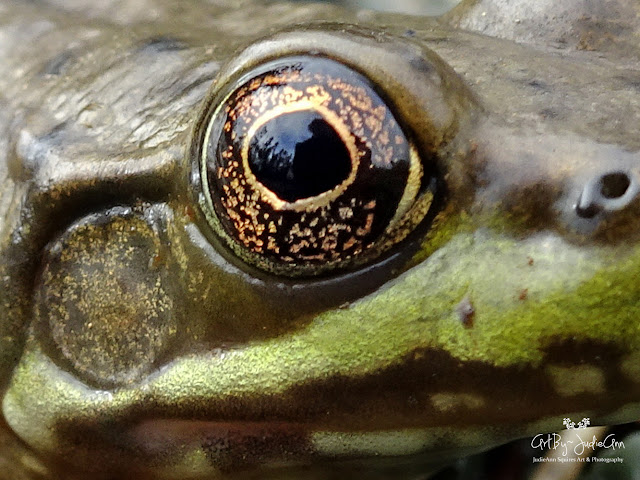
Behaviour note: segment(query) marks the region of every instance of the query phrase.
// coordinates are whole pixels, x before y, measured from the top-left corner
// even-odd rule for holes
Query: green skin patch
[[[191,356],[182,357],[148,379],[142,388],[124,388],[111,392],[95,392],[63,373],[36,348],[23,357],[3,402],[3,411],[14,429],[26,438],[37,439],[37,447],[46,450],[57,448],[51,430],[61,418],[94,418],[121,412],[140,401],[171,405],[180,413],[212,399],[231,399],[245,395],[282,395],[297,384],[338,375],[363,377],[403,361],[407,354],[422,348],[443,349],[462,362],[478,361],[499,367],[519,365],[541,366],[545,360],[543,348],[550,340],[560,338],[585,339],[618,346],[622,351],[632,352],[640,346],[634,319],[638,317],[638,284],[632,280],[640,274],[640,247],[619,248],[575,246],[545,231],[520,242],[493,230],[480,229],[470,234],[468,223],[454,222],[461,233],[452,233],[449,241],[426,261],[406,272],[379,291],[352,304],[347,308],[321,313],[305,328],[289,336],[248,345],[219,355]],[[466,296],[476,312],[472,328],[466,328],[456,307]],[[47,408],[34,401],[32,391],[38,391]]]

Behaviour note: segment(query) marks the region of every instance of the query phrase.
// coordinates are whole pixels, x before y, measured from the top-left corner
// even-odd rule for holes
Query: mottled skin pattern
[[[634,0],[469,0],[441,19],[345,11],[329,6],[243,1],[164,1],[6,0],[0,8],[0,479],[352,478],[414,478],[447,460],[519,437],[560,428],[563,417],[590,417],[593,425],[631,421],[640,415],[640,283],[640,136],[639,5]],[[425,165],[437,172],[442,185],[437,216],[414,229],[401,243],[366,265],[300,280],[256,270],[235,257],[211,229],[198,166],[199,138],[218,91],[254,67],[281,56],[311,53],[335,59],[365,75],[386,101]]]

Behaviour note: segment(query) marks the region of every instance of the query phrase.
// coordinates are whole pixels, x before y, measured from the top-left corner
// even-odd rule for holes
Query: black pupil
[[[259,181],[283,200],[291,202],[301,199],[315,196],[332,189],[344,181],[348,177],[351,170],[351,162],[349,153],[341,138],[331,125],[316,111],[301,111],[283,114],[268,121],[256,132],[250,143],[248,161],[251,170]]]

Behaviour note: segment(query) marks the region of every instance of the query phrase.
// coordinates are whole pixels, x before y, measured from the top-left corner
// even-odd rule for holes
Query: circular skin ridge
[[[177,332],[172,296],[166,278],[163,247],[150,225],[144,219],[118,208],[112,217],[89,216],[72,227],[50,248],[37,295],[37,314],[57,351],[63,362],[67,363],[86,381],[106,386],[128,384],[136,381],[149,372]]]

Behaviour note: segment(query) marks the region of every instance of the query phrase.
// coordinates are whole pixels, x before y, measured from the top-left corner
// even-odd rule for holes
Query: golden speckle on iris
[[[433,180],[426,178],[418,155],[390,110],[364,76],[335,61],[323,57],[297,56],[273,61],[255,69],[236,83],[211,114],[202,149],[202,174],[204,189],[214,215],[209,217],[216,231],[241,258],[271,272],[309,275],[340,266],[356,264],[376,256],[405,237],[427,214],[433,200],[432,191],[420,191]]]

